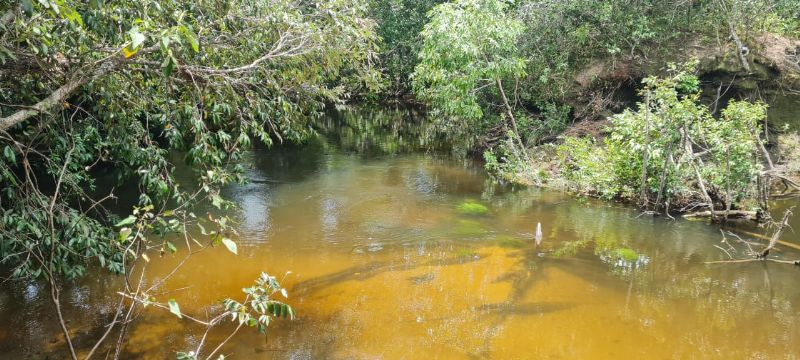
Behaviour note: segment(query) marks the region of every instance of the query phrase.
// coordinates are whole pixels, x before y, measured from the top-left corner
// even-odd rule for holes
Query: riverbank
[[[679,213],[707,210],[729,213],[733,210],[753,214],[752,219],[765,220],[756,214],[767,209],[770,196],[788,197],[800,190],[798,183],[797,128],[791,125],[797,121],[792,115],[794,101],[771,97],[778,106],[772,109],[762,100],[736,101],[740,97],[753,96],[744,89],[753,79],[731,80],[726,91],[710,97],[701,90],[712,90],[708,82],[702,80],[709,69],[699,70],[700,61],[696,60],[683,67],[670,65],[666,76],[645,78],[638,89],[636,105],[601,120],[587,120],[575,122],[554,141],[522,149],[514,134],[509,132],[506,140],[484,154],[487,169],[501,180],[526,185],[542,186],[575,192],[579,194],[636,203],[649,212]],[[787,93],[785,99],[794,99],[793,94]],[[728,90],[739,95],[728,95]],[[780,78],[791,78],[790,74]]]

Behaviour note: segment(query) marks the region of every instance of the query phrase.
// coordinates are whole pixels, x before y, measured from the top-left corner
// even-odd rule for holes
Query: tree
[[[442,2],[441,0],[371,0],[369,4],[371,17],[375,19],[378,25],[377,30],[378,34],[381,38],[381,50],[379,56],[381,66],[383,72],[390,83],[388,89],[394,95],[407,95],[411,90],[412,85],[410,80],[410,76],[418,62],[417,55],[421,47],[420,33],[428,20],[427,13],[436,5]]]
[[[167,232],[183,232],[190,254],[192,244],[224,245],[235,252],[235,243],[226,236],[231,232],[227,219],[190,213],[190,205],[207,200],[217,207],[230,206],[219,194],[219,186],[241,179],[240,155],[257,141],[270,146],[274,141],[301,142],[314,132],[310,124],[329,103],[341,103],[351,95],[380,86],[380,75],[372,67],[377,47],[373,21],[366,18],[366,5],[358,0],[324,0],[300,3],[286,0],[232,1],[128,1],[6,0],[0,6],[0,61],[3,65],[0,75],[0,183],[0,256],[16,278],[43,278],[49,282],[54,306],[69,343],[69,333],[59,307],[59,282],[83,275],[88,264],[97,264],[127,277],[135,266],[146,266],[149,251],[176,251],[176,246],[158,236]],[[131,215],[113,213],[104,206],[117,195],[97,187],[98,177],[111,175],[119,181],[138,184],[138,205]],[[196,183],[182,183],[173,177],[174,151],[181,152],[196,171]],[[196,225],[205,236],[195,240],[186,230]],[[139,290],[128,281],[122,293],[135,294]]]
[[[507,13],[510,3],[496,0],[459,0],[436,6],[431,12],[431,19],[422,32],[423,44],[419,56],[419,62],[412,76],[415,91],[419,97],[431,105],[434,117],[442,119],[443,128],[450,134],[459,135],[470,134],[484,117],[488,104],[481,101],[481,96],[497,96],[502,102],[507,121],[511,122],[515,135],[519,139],[514,110],[505,92],[503,80],[524,76],[525,63],[517,54],[516,41],[523,28],[521,23]],[[485,94],[494,89],[497,94]]]

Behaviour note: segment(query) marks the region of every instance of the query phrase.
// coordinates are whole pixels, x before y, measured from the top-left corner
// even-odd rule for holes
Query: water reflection
[[[179,302],[184,313],[203,314],[220,298],[237,295],[261,270],[276,274],[293,271],[284,282],[300,318],[293,322],[275,321],[266,341],[262,335],[244,331],[223,350],[235,358],[286,359],[348,358],[455,358],[523,359],[528,358],[792,358],[800,355],[800,288],[796,286],[797,269],[775,264],[707,265],[703,262],[725,257],[714,245],[720,242],[719,230],[702,223],[642,217],[635,211],[619,204],[589,200],[578,201],[567,195],[533,189],[511,191],[493,186],[478,167],[439,155],[358,154],[340,150],[324,139],[310,146],[314,153],[298,156],[308,148],[256,151],[248,159],[252,183],[226,189],[227,195],[239,203],[239,256],[215,248],[198,254],[163,287]],[[3,285],[0,297],[0,353],[9,358],[61,357],[63,347],[42,286],[34,283],[19,287]],[[130,330],[125,358],[162,359],[198,343],[203,332],[167,313],[146,310]],[[79,347],[85,348],[110,317],[120,279],[97,273],[63,292],[70,298],[65,310],[79,336]],[[168,255],[150,262],[150,282],[171,269],[182,257]],[[477,204],[487,211],[458,211],[463,203]],[[542,224],[543,240],[539,245],[533,240],[537,222]],[[228,328],[209,334],[211,342],[223,340]],[[403,130],[386,124],[379,127],[398,135]],[[782,249],[781,256],[800,257],[792,249]],[[571,251],[559,256],[559,251],[571,246]]]

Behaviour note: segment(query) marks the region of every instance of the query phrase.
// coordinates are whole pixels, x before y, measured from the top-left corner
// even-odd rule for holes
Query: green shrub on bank
[[[766,117],[766,105],[759,102],[731,101],[719,118],[713,117],[709,109],[698,102],[700,93],[697,89],[695,76],[691,74],[692,67],[681,69],[673,68],[671,78],[648,77],[644,81],[645,86],[641,93],[643,100],[635,110],[628,110],[611,118],[611,134],[600,145],[589,139],[566,138],[558,150],[562,175],[570,187],[578,191],[608,198],[623,198],[661,205],[665,202],[682,205],[691,204],[705,206],[711,203],[723,206],[736,206],[753,197],[757,178],[761,170],[759,147],[760,122]]]

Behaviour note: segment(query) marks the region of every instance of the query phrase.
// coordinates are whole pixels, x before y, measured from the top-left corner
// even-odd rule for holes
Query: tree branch
[[[6,117],[0,118],[0,130],[4,131],[35,116],[46,112],[65,101],[73,92],[83,85],[90,81],[103,76],[107,74],[117,67],[127,62],[128,59],[124,57],[121,53],[116,53],[100,61],[100,66],[88,74],[80,74],[57,89],[48,96],[35,104],[20,110]],[[149,52],[159,48],[156,46],[139,50],[139,54]]]

